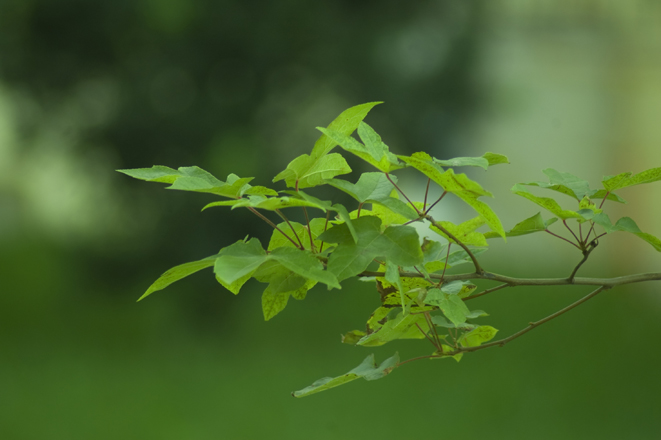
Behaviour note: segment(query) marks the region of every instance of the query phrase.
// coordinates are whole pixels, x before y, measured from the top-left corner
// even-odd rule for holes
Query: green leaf
[[[528,199],[564,220],[571,218],[575,218],[585,220],[585,218],[580,214],[574,211],[567,210],[563,210],[560,206],[554,199],[542,197],[538,197],[529,192],[527,188],[521,184],[517,184],[512,187],[511,191],[516,194]]]
[[[553,223],[559,219],[553,218],[545,222],[539,212],[537,214],[520,222],[514,226],[511,230],[506,232],[506,236],[511,237],[529,234],[546,230]],[[498,234],[491,232],[484,233],[486,239],[498,237]]]
[[[442,187],[446,191],[456,195],[475,210],[479,214],[484,218],[488,226],[502,237],[505,238],[505,233],[501,223],[498,217],[488,205],[476,199],[481,196],[493,196],[489,192],[484,190],[478,183],[471,180],[464,174],[455,174],[453,170],[449,169],[444,172],[441,167],[434,163],[429,155],[425,153],[416,153],[409,157],[403,156],[397,156],[402,160],[420,171]]]
[[[610,193],[605,190],[601,189],[603,190],[595,190],[590,196],[591,199],[603,199],[605,196],[607,201],[608,200],[626,204],[627,202],[618,195],[614,193]]]
[[[323,265],[313,254],[306,250],[299,250],[295,248],[287,247],[279,247],[270,252],[269,258],[277,261],[290,270],[302,277],[326,284],[328,287],[341,288],[337,278],[332,272],[324,270]]]
[[[493,327],[489,326],[480,326],[466,333],[465,333],[459,338],[459,342],[462,346],[467,347],[474,347],[479,346],[483,343],[488,341],[494,338],[498,330]]]
[[[326,207],[315,202],[309,201],[299,197],[291,197],[287,196],[277,197],[267,197],[260,195],[254,195],[243,199],[215,202],[210,203],[203,207],[203,211],[211,207],[224,206],[232,206],[232,209],[243,207],[251,207],[257,209],[263,209],[272,211],[294,207],[310,207],[320,209],[326,211]]]
[[[630,172],[621,173],[615,176],[605,176],[602,182],[605,189],[611,192],[623,188],[636,185],[653,182],[661,180],[661,167],[657,168],[653,168],[634,175]]]
[[[387,321],[377,330],[365,336],[358,341],[356,345],[367,346],[380,346],[397,339],[421,339],[426,336],[419,330],[418,325],[426,332],[430,330],[425,318],[424,314],[405,314],[401,311],[395,318]]]
[[[401,305],[403,309],[406,307],[405,294],[404,287],[403,287],[399,272],[399,267],[395,264],[394,264],[390,260],[386,261],[385,274],[385,280],[389,282],[391,285],[396,286],[400,294]]]
[[[387,146],[382,141],[380,137],[370,126],[361,121],[358,128],[359,135],[365,144],[362,144],[348,134],[342,133],[336,130],[317,127],[317,129],[336,142],[345,150],[359,157],[374,166],[381,171],[388,173],[393,170],[399,169],[404,166],[389,150]]]
[[[377,200],[390,197],[391,192],[395,189],[393,185],[388,179],[384,173],[378,172],[368,172],[362,174],[357,182],[354,184],[345,180],[337,179],[333,179],[326,182],[348,194],[361,203],[365,203],[371,200]],[[397,182],[396,176],[390,176],[393,181]]]
[[[363,173],[356,184],[340,179],[333,179],[326,182],[350,195],[362,204],[367,203],[376,203],[386,207],[393,212],[402,216],[407,219],[402,223],[419,217],[415,211],[407,204],[394,197],[390,197],[395,188],[384,173],[375,173]],[[397,182],[396,176],[391,176],[392,181]]]
[[[558,185],[566,188],[572,193],[577,200],[581,200],[590,193],[589,184],[588,182],[569,173],[562,173],[552,168],[548,168],[542,171],[549,177],[550,183],[554,185]]]
[[[246,242],[241,241],[222,249],[215,261],[214,271],[219,280],[225,284],[230,285],[236,281],[248,275],[252,275],[258,268],[263,263],[268,259],[267,255],[260,243],[255,237]]]
[[[346,135],[351,135],[357,129],[359,125],[364,119],[372,108],[383,102],[372,102],[368,103],[362,104],[350,108],[341,113],[327,128],[333,130],[337,131]],[[311,155],[314,157],[320,157],[325,155],[333,149],[338,143],[324,135],[322,135],[316,142]]]
[[[488,152],[481,156],[488,160],[489,166],[491,166],[499,164],[510,164],[509,159],[505,156],[500,154]]]
[[[604,228],[607,233],[610,233],[619,231],[623,231],[631,233],[642,239],[651,245],[659,252],[661,252],[661,240],[653,235],[642,232],[637,225],[634,220],[628,217],[623,217],[618,220],[615,225],[612,224],[607,214],[603,213],[599,213],[592,218],[591,220]]]
[[[464,222],[458,225],[448,221],[438,221],[434,224],[430,225],[430,229],[452,242],[456,242],[435,225],[439,224],[465,245],[480,246],[487,246],[485,235],[474,230],[487,223],[481,215],[470,220]]]
[[[248,183],[254,178],[240,178],[233,174],[228,175],[227,182],[221,181],[206,171],[196,166],[188,167],[181,167],[177,170],[163,166],[154,166],[151,168],[147,168],[120,170],[116,170],[137,179],[155,182],[168,183],[172,185],[168,189],[211,193],[225,197],[236,198],[249,190],[251,187]]]
[[[152,293],[163,289],[171,284],[200,270],[214,265],[215,261],[218,256],[214,255],[201,260],[182,264],[174,267],[170,269],[161,275],[138,300],[139,301],[150,295]]]
[[[442,166],[447,167],[454,167],[467,166],[480,167],[487,170],[489,165],[489,161],[483,157],[458,157],[453,159],[441,160],[434,158],[434,162]]]
[[[309,250],[310,244],[310,230],[305,226],[299,223],[291,221],[289,224],[283,222],[277,225],[280,230],[284,232],[296,242],[299,242],[293,235],[290,225],[292,226],[298,237],[303,244],[305,248]],[[274,229],[268,245],[267,250],[270,251],[278,247],[297,247],[279,231]],[[310,226],[313,240],[316,248],[319,249],[321,242],[317,238],[324,230],[325,222],[325,218],[315,218],[310,220]]]
[[[318,238],[329,243],[337,243],[338,245],[331,255],[328,262],[328,270],[336,275],[339,281],[356,275],[365,270],[375,257],[384,257],[399,266],[413,266],[422,262],[423,257],[417,232],[412,226],[391,226],[381,232],[381,220],[373,216],[366,216],[352,221],[358,238],[355,243],[345,224],[337,225],[327,231]]]
[[[371,354],[357,367],[345,374],[334,378],[328,377],[317,380],[311,385],[301,390],[291,393],[295,397],[302,397],[330,389],[362,377],[366,380],[370,381],[379,379],[389,374],[392,370],[398,366],[399,362],[399,356],[396,352],[393,356],[387,359],[377,367],[373,354]]]
[[[450,294],[442,291],[441,289],[433,288],[428,291],[424,303],[438,307],[439,307],[443,313],[453,324],[458,325],[466,322],[467,316],[471,313],[462,299],[456,294]]]
[[[316,142],[311,154],[305,154],[298,157],[289,163],[286,169],[274,178],[273,183],[284,179],[288,187],[306,188],[322,184],[324,179],[330,179],[338,175],[352,172],[347,163],[339,154],[327,155],[337,144],[334,140],[323,134]],[[371,109],[381,102],[373,102],[352,107],[341,113],[327,128],[349,135],[355,131],[359,124],[366,116]],[[326,158],[332,156],[331,160]]]

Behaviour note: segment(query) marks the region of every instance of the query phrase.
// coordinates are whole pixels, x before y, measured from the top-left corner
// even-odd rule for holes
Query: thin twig
[[[329,220],[330,212],[331,211],[326,211],[326,220],[324,228],[324,232],[326,232]],[[321,243],[319,252],[321,253],[323,250],[324,242],[322,241]]]
[[[310,247],[311,252],[315,252],[315,248],[313,239],[312,234],[309,218],[307,210],[305,206],[301,207],[303,208],[304,214],[306,219],[307,227],[310,239],[311,249]]]
[[[304,246],[300,238],[291,224],[285,215],[278,209],[274,211],[287,223],[297,239],[300,246],[300,249],[304,249]]]
[[[420,331],[427,340],[434,345],[434,347],[438,348],[435,341],[425,332],[424,331],[420,325],[416,322],[415,324]]]
[[[580,248],[577,244],[572,242],[569,240],[546,229],[545,231],[550,234],[554,236],[567,242],[578,249],[580,249]]]
[[[582,243],[581,241],[576,235],[571,228],[567,225],[566,220],[567,219],[563,219],[563,223],[566,228],[567,228],[574,237],[578,243]]]
[[[396,184],[390,177],[388,173],[385,173],[385,174],[387,178],[393,185],[405,198],[408,202],[415,210],[419,215],[423,215],[422,214],[414,204],[406,195]]]
[[[490,289],[488,289],[484,291],[474,295],[464,298],[463,297],[463,301],[467,301],[487,294],[507,287],[511,287],[511,285],[506,283],[505,283]]]
[[[299,247],[299,245],[290,237],[285,233],[276,225],[270,220],[266,217],[260,213],[254,208],[250,207],[248,207],[248,209],[267,223],[271,226],[278,231],[290,241],[297,247]]]
[[[424,214],[424,217],[451,239],[455,241],[458,245],[464,249],[471,259],[474,265],[477,274],[485,273],[481,267],[475,256],[469,248],[439,223],[437,223],[429,214]]]
[[[434,206],[440,202],[447,193],[447,191],[444,191],[440,197],[427,209],[425,210],[424,214],[428,214]]]
[[[566,307],[536,322],[530,322],[528,326],[520,331],[506,338],[496,341],[473,347],[462,347],[457,349],[456,351],[447,355],[453,355],[465,352],[471,352],[496,346],[502,347],[507,343],[519,337],[537,327],[558,317],[595,296],[604,290],[609,288],[605,286],[601,286],[587,295]]]
[[[431,180],[431,178],[428,178],[428,182],[427,182],[425,194],[423,204],[423,211],[426,211],[426,207],[428,194]]]

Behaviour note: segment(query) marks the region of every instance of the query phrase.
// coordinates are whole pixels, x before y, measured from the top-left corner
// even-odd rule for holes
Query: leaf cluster
[[[346,344],[372,347],[403,339],[426,339],[433,345],[432,353],[419,358],[452,358],[459,361],[465,353],[509,342],[520,334],[490,343],[499,330],[474,321],[489,316],[483,310],[471,310],[466,302],[493,291],[518,285],[514,279],[480,293],[470,279],[504,279],[484,271],[477,257],[488,249],[488,240],[545,232],[574,246],[583,256],[566,281],[574,284],[577,272],[603,236],[617,231],[629,232],[661,251],[661,240],[640,230],[632,219],[624,216],[613,224],[603,208],[606,201],[627,203],[615,192],[630,186],[661,180],[661,167],[635,174],[627,173],[604,177],[601,188],[591,190],[587,181],[550,168],[543,171],[550,181],[515,184],[511,191],[549,212],[552,216],[546,219],[538,212],[506,231],[499,218],[484,200],[493,196],[478,183],[454,169],[469,166],[485,169],[510,162],[505,156],[488,152],[481,156],[438,159],[423,151],[407,156],[393,154],[374,129],[363,121],[378,101],[349,108],[323,129],[310,154],[295,157],[271,182],[284,182],[286,189],[250,185],[254,178],[229,174],[224,182],[198,166],[173,168],[162,166],[118,171],[137,179],[168,184],[168,189],[209,193],[222,199],[208,203],[203,209],[215,208],[246,209],[263,219],[273,231],[266,248],[257,238],[248,238],[221,248],[217,254],[169,269],[150,286],[140,300],[202,269],[211,268],[219,284],[236,295],[251,278],[266,285],[262,294],[262,311],[266,321],[284,311],[290,297],[301,300],[318,284],[329,290],[342,288],[342,282],[355,276],[374,285],[381,305],[366,320],[365,329],[348,331],[341,339]],[[403,363],[396,354],[377,366],[372,355],[343,376],[322,379],[293,394],[299,398],[361,378],[370,380],[381,378]],[[430,210],[450,194],[475,210],[474,216],[458,224],[433,218]],[[395,173],[408,168],[426,177],[428,182],[423,201],[414,201],[400,189]],[[377,171],[362,173],[356,182],[337,177],[352,172],[342,152],[332,152],[336,147],[365,161]],[[353,197],[354,205],[348,207],[313,196],[314,189],[326,184]],[[534,195],[530,186],[548,190],[562,198],[575,200],[572,208],[564,208],[556,198]],[[447,269],[466,264],[473,265],[474,272],[460,276],[447,274]],[[421,237],[413,222],[427,223],[434,236]],[[291,221],[284,211],[302,210],[305,223]],[[441,195],[435,202],[428,200],[430,184],[440,187]],[[558,222],[569,234],[567,238],[549,228]],[[523,334],[545,320],[519,332]],[[269,216],[279,218],[277,225]]]

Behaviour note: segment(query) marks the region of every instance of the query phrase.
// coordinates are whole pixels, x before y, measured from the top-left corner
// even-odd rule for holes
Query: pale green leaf
[[[459,338],[459,342],[462,346],[467,347],[473,347],[480,346],[482,343],[487,342],[494,338],[498,330],[493,327],[489,326],[480,326],[464,334]]]
[[[334,378],[328,377],[317,380],[311,385],[301,390],[291,393],[295,397],[304,397],[319,392],[324,391],[349,382],[362,377],[367,380],[377,380],[389,374],[392,370],[398,366],[399,362],[399,356],[397,353],[386,360],[377,367],[373,354],[371,354],[357,367],[345,374]]]

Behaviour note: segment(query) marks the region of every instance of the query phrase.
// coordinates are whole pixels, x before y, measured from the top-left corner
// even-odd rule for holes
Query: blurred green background
[[[509,155],[512,164],[469,174],[497,196],[490,202],[508,228],[538,209],[508,192],[513,183],[541,179],[545,167],[571,172],[598,184],[601,176],[661,166],[661,4],[654,0],[545,2],[428,0],[407,3],[388,1],[251,2],[228,0],[0,0],[0,437],[4,439],[357,439],[362,438],[657,439],[661,428],[661,380],[658,376],[661,299],[657,283],[613,289],[505,347],[465,356],[459,365],[451,360],[410,363],[380,382],[358,382],[298,401],[288,394],[322,377],[343,374],[374,351],[379,362],[398,350],[404,359],[430,352],[424,340],[367,349],[340,344],[339,334],[362,326],[379,301],[373,286],[355,281],[339,292],[315,288],[304,302],[292,301],[284,312],[265,324],[260,307],[261,284],[251,282],[236,298],[204,271],[136,305],[135,301],[166,268],[207,256],[249,234],[266,242],[270,232],[250,213],[217,209],[199,212],[210,196],[162,190],[162,185],[135,181],[113,171],[120,168],[199,165],[222,178],[233,172],[264,185],[294,157],[310,151],[321,127],[351,105],[382,99],[367,119],[397,154],[424,150],[439,158],[497,152]],[[580,258],[562,241],[535,235],[494,244],[484,258],[486,268],[518,276],[566,276]],[[504,290],[470,304],[492,313],[486,320],[507,335],[585,295],[585,287]],[[609,236],[579,274],[609,276],[660,270],[660,255],[634,236]],[[661,185],[622,190],[630,205],[614,207],[614,214],[633,216],[643,231],[661,235]],[[435,215],[458,221],[471,213],[449,199]],[[406,190],[421,195],[423,182],[410,180]],[[354,161],[353,179],[368,169]]]

